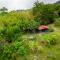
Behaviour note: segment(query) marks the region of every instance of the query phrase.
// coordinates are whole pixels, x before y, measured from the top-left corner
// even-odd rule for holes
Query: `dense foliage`
[[[52,23],[56,20],[54,19],[57,18],[60,16],[60,11],[59,13],[60,9],[59,6],[60,8],[60,4],[48,4],[40,3],[38,0],[34,5],[33,10],[33,14],[35,18],[35,20],[39,21],[41,25],[42,24],[47,24]],[[35,12],[36,12],[36,13],[35,14]]]
[[[27,10],[23,10],[19,11],[20,10],[15,11],[7,12],[7,9],[4,7],[1,9],[0,10],[1,11],[0,16],[0,60],[36,60],[34,59],[39,60],[47,60],[45,59],[50,60],[59,60],[60,58],[60,41],[59,37],[60,39],[60,33],[59,35],[60,31],[55,27],[58,27],[59,29],[60,25],[60,4],[48,4],[40,3],[37,1],[34,5],[32,9]],[[48,23],[49,29],[49,30],[53,30],[53,32],[44,33],[46,32],[44,32],[40,34],[33,34],[32,32],[36,32],[34,31],[37,30],[39,26],[43,25],[47,25]],[[50,28],[49,24],[52,23],[52,25]],[[30,31],[32,33],[32,34],[29,35]]]

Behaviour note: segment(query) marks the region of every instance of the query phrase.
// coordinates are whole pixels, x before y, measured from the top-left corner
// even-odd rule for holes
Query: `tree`
[[[36,2],[35,3],[33,7],[33,13],[35,20],[39,21],[41,24],[48,24],[54,22],[54,18],[56,17],[54,5],[55,6],[54,4],[47,4],[41,3],[38,1]]]
[[[6,7],[4,7],[0,9],[0,11],[5,12],[8,10]]]

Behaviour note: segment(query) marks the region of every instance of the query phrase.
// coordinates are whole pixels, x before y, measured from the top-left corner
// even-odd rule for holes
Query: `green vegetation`
[[[60,60],[60,29],[59,31],[60,27],[60,4],[48,4],[40,3],[37,1],[34,5],[32,9],[28,10],[16,11],[7,12],[7,10],[4,6],[1,10],[0,8],[0,11],[2,11],[0,14],[0,60]],[[38,27],[42,25],[47,25],[49,27],[49,31],[50,31],[52,32],[48,32],[36,33],[35,32],[38,28]]]

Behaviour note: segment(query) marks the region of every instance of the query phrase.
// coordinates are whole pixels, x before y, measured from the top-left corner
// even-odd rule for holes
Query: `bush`
[[[9,45],[5,45],[3,46],[3,50],[0,51],[1,52],[2,51],[4,52],[0,53],[1,54],[0,59],[5,60],[13,60],[14,57],[15,59],[19,56],[25,56],[29,54],[29,49],[28,45],[24,44],[24,42],[17,42],[17,41],[14,43]],[[16,56],[15,57],[15,55],[16,55]]]
[[[7,40],[9,42],[15,41],[19,35],[23,34],[21,33],[23,32],[27,32],[29,30],[33,31],[39,26],[39,22],[37,22],[33,19],[30,20],[29,18],[22,14],[26,14],[24,13],[18,13],[14,12],[10,12],[5,15],[0,17],[0,25],[1,29],[0,27],[0,33],[3,38],[5,38],[5,40]],[[26,31],[26,30],[27,30],[27,31]]]
[[[41,36],[42,40],[41,40],[44,44],[45,42],[47,46],[56,45],[58,41],[58,37],[59,37],[57,34],[53,33],[49,34],[46,34]]]

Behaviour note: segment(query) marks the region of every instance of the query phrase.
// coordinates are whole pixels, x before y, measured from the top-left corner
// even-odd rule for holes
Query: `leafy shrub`
[[[3,48],[2,52],[3,51],[0,57],[2,60],[5,60],[3,59],[7,60],[11,60],[15,57],[16,58],[19,56],[25,56],[29,54],[29,49],[28,45],[24,44],[24,42],[15,42],[15,43],[8,45],[4,45]],[[15,54],[17,56],[12,55]],[[1,52],[2,51],[0,51],[0,52]]]
[[[39,26],[39,22],[36,22],[34,19],[29,19],[26,15],[24,15],[25,13],[9,12],[9,13],[7,13],[6,15],[0,17],[0,26],[1,28],[0,28],[0,33],[2,37],[5,38],[5,40],[7,40],[8,42],[11,42],[17,40],[18,36],[22,34],[22,32],[27,32],[28,30],[31,30],[32,31],[35,30]],[[27,31],[26,30],[27,30]]]
[[[47,42],[47,45],[53,45],[57,44],[58,36],[57,34],[53,33],[49,34],[47,34],[42,36],[42,40]]]

